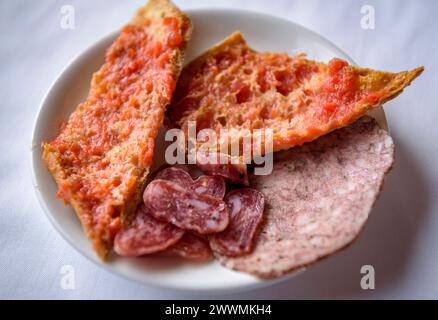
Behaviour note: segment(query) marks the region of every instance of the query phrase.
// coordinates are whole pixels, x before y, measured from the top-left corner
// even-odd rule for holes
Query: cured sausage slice
[[[188,188],[199,194],[205,194],[221,199],[224,197],[226,188],[225,182],[223,178],[219,176],[200,176],[194,182],[193,180],[188,172],[182,169],[174,167],[170,167],[161,171],[157,174],[156,179],[168,180],[176,183],[185,188]]]
[[[156,179],[159,179],[171,181],[176,183],[183,187],[188,188],[193,184],[193,180],[188,172],[182,169],[174,167],[169,167],[157,173]]]
[[[200,234],[210,234],[222,231],[227,227],[229,220],[227,207],[224,201],[204,194],[198,194],[173,182],[158,179],[151,182],[147,187],[143,195],[144,204],[150,209],[151,214],[158,220],[169,222],[182,229],[194,231]]]
[[[201,152],[197,156],[197,162],[196,164],[205,174],[215,176],[221,176],[226,180],[232,183],[239,184],[248,185],[248,181],[247,166],[244,162],[239,161],[239,163],[232,163],[232,157],[226,154],[220,153],[216,153],[207,155]],[[225,161],[218,161],[222,158],[227,160]],[[210,159],[216,159],[214,163]]]
[[[212,253],[208,243],[206,240],[202,238],[189,233],[186,233],[179,242],[167,249],[165,252],[166,255],[173,255],[180,256],[187,259],[195,259],[204,260],[208,259],[212,257]]]
[[[225,256],[241,256],[250,253],[252,249],[254,237],[263,219],[264,205],[265,203],[263,194],[255,189],[245,188],[235,190],[227,194],[224,200],[228,207],[230,215],[230,223],[228,228],[224,231],[210,237],[210,245],[213,251]]]
[[[225,196],[226,187],[225,182],[223,178],[219,176],[201,176],[195,180],[191,186],[191,189],[195,192],[199,194],[204,194],[209,195],[216,198],[221,199]]]
[[[164,250],[176,243],[183,237],[184,231],[168,223],[159,221],[152,216],[147,208],[142,204],[138,209],[135,218],[130,226],[122,230],[116,235],[114,245],[115,252],[122,256],[130,256],[135,257],[153,253]]]

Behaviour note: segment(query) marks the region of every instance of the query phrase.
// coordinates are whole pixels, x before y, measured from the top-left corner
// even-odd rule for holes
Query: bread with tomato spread
[[[140,200],[143,186],[148,175],[153,155],[154,143],[158,130],[162,123],[166,107],[170,102],[181,70],[185,48],[191,36],[192,29],[191,20],[168,0],[150,0],[121,31],[118,37],[106,52],[105,63],[92,77],[91,86],[86,101],[80,104],[62,127],[59,135],[49,142],[43,144],[43,158],[59,187],[58,196],[73,206],[87,235],[93,243],[95,250],[100,258],[105,259],[112,247],[114,237],[135,210]]]
[[[423,67],[397,73],[385,72],[351,66],[346,61],[336,58],[332,59],[328,64],[307,59],[304,54],[289,56],[284,53],[260,53],[250,48],[240,32],[235,32],[222,42],[207,51],[183,69],[172,103],[168,110],[168,115],[173,125],[187,130],[189,122],[195,121],[197,131],[204,129],[212,129],[219,133],[223,129],[229,129],[230,135],[224,141],[231,143],[240,136],[235,132],[252,132],[256,129],[271,129],[273,134],[273,151],[284,150],[310,141],[353,122],[370,110],[397,96],[423,71]]]

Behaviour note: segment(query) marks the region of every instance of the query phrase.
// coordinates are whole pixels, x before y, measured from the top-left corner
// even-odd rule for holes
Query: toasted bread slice
[[[259,53],[249,47],[240,32],[235,32],[221,43],[210,49],[183,69],[172,103],[168,110],[169,119],[175,125],[187,130],[189,121],[195,121],[197,131],[207,128],[214,129],[218,134],[221,129],[253,130],[258,129],[273,129],[273,151],[287,149],[315,139],[334,130],[345,126],[362,116],[368,111],[395,97],[423,71],[423,67],[399,73],[390,73],[355,67],[340,59],[333,59],[327,64],[306,59],[304,55],[290,56],[278,53]],[[239,136],[234,133],[224,141],[231,141]]]
[[[123,28],[120,35],[107,51],[104,65],[93,76],[88,98],[85,102],[79,105],[54,140],[43,145],[43,158],[59,186],[58,195],[73,206],[87,235],[93,243],[95,251],[102,259],[106,258],[113,244],[114,236],[135,210],[141,197],[141,192],[151,164],[155,139],[164,117],[165,108],[169,103],[181,70],[185,47],[191,36],[192,27],[190,19],[185,15],[168,0],[151,0],[140,9],[130,23]]]

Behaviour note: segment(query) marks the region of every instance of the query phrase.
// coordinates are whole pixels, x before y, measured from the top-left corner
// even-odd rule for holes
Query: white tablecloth
[[[438,85],[437,81],[438,39],[438,2],[426,0],[422,1],[377,0],[357,1],[225,0],[215,1],[178,0],[177,4],[183,9],[199,7],[237,7],[278,15],[299,23],[325,36],[343,49],[359,64],[379,69],[399,70],[424,64],[427,72],[402,95],[385,108],[397,149],[395,170],[388,177],[384,190],[360,239],[348,250],[317,265],[297,278],[260,290],[232,295],[209,297],[214,298],[284,299],[295,298],[438,298]],[[100,38],[124,24],[145,0],[127,1],[107,0],[81,1],[77,0],[61,1],[1,0],[0,5],[0,180],[0,298],[51,298],[72,299],[131,298],[136,299],[201,298],[184,292],[168,292],[142,286],[109,273],[88,261],[65,242],[47,220],[34,195],[30,175],[29,156],[32,125],[39,105],[46,91],[70,60]],[[373,264],[376,274],[376,290],[362,290],[360,286],[360,266]],[[71,31],[60,28],[61,7],[67,4],[73,5],[76,12],[76,29]],[[360,24],[362,7],[366,3],[375,7],[375,30],[363,30]],[[71,265],[75,271],[75,290],[64,290],[60,283],[64,265]]]

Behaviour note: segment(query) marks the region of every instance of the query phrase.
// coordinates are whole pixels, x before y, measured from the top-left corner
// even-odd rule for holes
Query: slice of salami
[[[114,245],[115,252],[122,256],[130,256],[135,257],[153,253],[164,250],[176,243],[183,237],[184,231],[176,227],[169,223],[159,221],[152,216],[147,208],[143,204],[137,210],[135,218],[130,226],[122,230],[116,235]]]
[[[200,151],[197,156],[197,161],[196,165],[205,173],[209,175],[216,176],[221,176],[226,180],[232,183],[247,185],[249,184],[247,169],[247,165],[242,162],[236,164],[232,163],[231,156],[225,154],[215,153],[211,154],[206,154]]]
[[[155,179],[160,179],[174,182],[185,188],[189,188],[194,191],[200,194],[205,194],[210,195],[217,198],[223,199],[225,192],[226,187],[225,182],[222,177],[218,176],[199,176],[194,182],[193,180],[188,172],[182,169],[175,167],[169,167],[162,170],[157,174]]]
[[[186,233],[181,240],[174,245],[168,248],[163,254],[169,255],[173,255],[180,256],[187,259],[195,259],[204,260],[208,259],[212,257],[212,253],[208,243],[205,239],[202,238],[189,233]]]
[[[229,208],[230,218],[230,223],[228,228],[223,232],[210,236],[210,245],[213,251],[226,256],[241,256],[251,252],[253,245],[253,239],[263,219],[264,205],[265,203],[263,194],[254,189],[246,188],[235,190],[227,194],[224,200]]]
[[[150,209],[151,214],[158,220],[168,222],[182,229],[194,231],[200,234],[210,234],[222,231],[227,227],[229,220],[229,216],[228,209],[224,201],[205,194],[199,194],[181,186],[174,182],[158,179],[153,181],[147,186],[143,195],[144,204]]]
[[[225,182],[223,178],[219,176],[201,176],[192,183],[191,188],[193,191],[199,194],[204,194],[209,195],[216,198],[221,199],[225,196],[226,187]]]
[[[169,167],[161,171],[156,175],[156,179],[159,179],[171,181],[176,183],[183,187],[188,188],[192,185],[193,181],[189,173],[182,169],[174,167]]]

